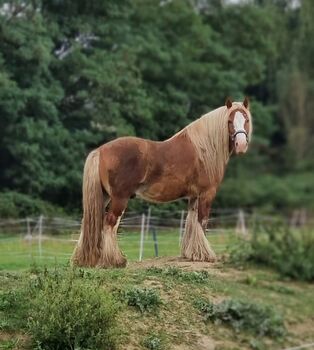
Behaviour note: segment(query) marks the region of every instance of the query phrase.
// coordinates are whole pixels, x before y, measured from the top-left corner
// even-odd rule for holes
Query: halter
[[[231,138],[234,143],[235,137],[239,134],[245,134],[247,143],[248,141],[248,133],[244,130],[238,130],[240,131],[236,131],[231,137]]]

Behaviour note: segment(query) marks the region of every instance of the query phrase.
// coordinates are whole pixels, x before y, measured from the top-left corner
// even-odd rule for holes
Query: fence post
[[[146,238],[148,238],[149,230],[150,226],[151,212],[151,207],[149,207],[148,210],[146,222],[145,235]]]
[[[42,239],[43,227],[42,222],[43,224],[43,215],[40,215],[38,225],[38,249],[39,257],[42,258]]]
[[[184,220],[185,212],[183,209],[181,212],[180,224],[179,233],[179,246],[181,245],[182,237],[183,237],[184,225]]]
[[[242,236],[246,237],[248,233],[246,228],[245,219],[245,215],[243,210],[241,208],[238,213],[238,218],[236,228],[236,232],[237,234],[241,234]]]
[[[155,227],[152,228],[152,233],[154,244],[155,257],[158,257],[158,245],[157,236],[157,232]]]
[[[30,241],[32,240],[32,234],[30,226],[30,220],[27,216],[26,220],[26,224],[27,232],[25,236],[25,240]]]
[[[139,261],[142,261],[143,255],[144,236],[145,232],[145,214],[142,214],[141,227],[140,245],[139,257]]]

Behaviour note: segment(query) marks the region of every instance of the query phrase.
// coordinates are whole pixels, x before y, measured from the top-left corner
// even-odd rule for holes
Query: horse
[[[231,154],[242,154],[247,152],[252,132],[252,121],[248,97],[242,102],[233,102],[228,98],[224,106],[218,108],[202,116],[165,141],[153,141],[136,137],[121,137],[102,145],[89,153],[85,162],[83,178],[83,215],[81,233],[71,259],[74,266],[89,267],[125,267],[127,262],[126,258],[120,250],[117,241],[117,232],[120,221],[127,207],[129,199],[135,196],[154,203],[168,202],[183,198],[188,199],[188,211],[184,234],[181,245],[181,256],[191,261],[199,261],[212,262],[216,261],[216,256],[205,235],[210,209],[218,188],[223,179],[226,167]]]

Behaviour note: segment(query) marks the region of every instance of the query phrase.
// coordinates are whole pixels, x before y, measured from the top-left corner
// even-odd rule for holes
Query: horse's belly
[[[181,183],[174,183],[168,184],[160,183],[156,183],[150,186],[144,186],[136,191],[136,194],[143,199],[148,201],[155,202],[169,202],[177,200],[181,198],[187,197],[187,192],[185,186]]]

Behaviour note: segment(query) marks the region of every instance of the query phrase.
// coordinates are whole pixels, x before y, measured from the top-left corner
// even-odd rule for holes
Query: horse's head
[[[249,109],[249,101],[247,96],[242,103],[234,103],[228,98],[226,101],[226,106],[230,111],[228,119],[229,142],[229,146],[230,150],[235,152],[235,154],[241,154],[246,153],[250,139],[250,136],[252,128],[252,124],[251,117]]]

